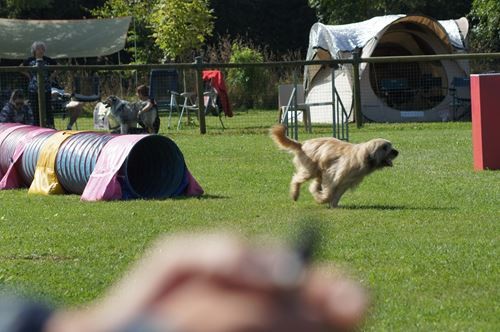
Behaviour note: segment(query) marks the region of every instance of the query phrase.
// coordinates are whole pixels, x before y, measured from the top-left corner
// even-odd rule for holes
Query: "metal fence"
[[[64,89],[64,94],[46,94],[40,85],[34,112],[40,114],[40,125],[47,125],[47,112],[55,115],[54,127],[65,130],[73,111],[68,105],[70,98],[77,98],[82,109],[73,128],[81,130],[110,130],[110,125],[104,121],[106,114],[100,102],[110,95],[132,102],[137,101],[135,90],[138,85],[147,85],[159,106],[161,134],[192,132],[244,133],[265,131],[276,122],[284,122],[293,130],[290,134],[297,137],[299,132],[326,133],[347,140],[349,134],[348,125],[354,121],[358,127],[367,122],[442,121],[470,120],[470,93],[468,83],[469,73],[500,72],[500,53],[478,54],[361,58],[325,61],[300,61],[244,64],[216,64],[202,63],[199,59],[193,63],[150,65],[128,65],[100,66],[64,65],[41,67],[0,67],[0,96],[2,105],[8,101],[12,90],[21,89],[29,96],[27,71],[37,75],[39,81],[43,81],[47,73],[53,73],[54,88]],[[45,97],[50,98],[51,103],[45,103]]]

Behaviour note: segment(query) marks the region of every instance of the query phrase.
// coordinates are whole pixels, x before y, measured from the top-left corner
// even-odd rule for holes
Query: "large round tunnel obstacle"
[[[204,192],[187,169],[183,155],[177,145],[169,138],[158,135],[115,135],[99,132],[59,132],[32,126],[0,124],[0,177],[17,177],[19,181],[0,181],[0,189],[8,189],[13,187],[4,183],[18,183],[25,186],[30,186],[30,192],[50,194],[54,184],[45,184],[52,181],[62,188],[63,192],[77,194],[93,193],[90,200],[116,198],[105,194],[110,186],[116,192],[119,185],[120,198],[140,198],[155,199],[183,195],[199,196]],[[35,188],[40,182],[49,188]],[[39,176],[46,177],[43,181],[35,181]],[[109,177],[109,181],[105,183],[103,174]],[[9,172],[12,168],[16,172]],[[56,175],[51,177],[51,172]]]

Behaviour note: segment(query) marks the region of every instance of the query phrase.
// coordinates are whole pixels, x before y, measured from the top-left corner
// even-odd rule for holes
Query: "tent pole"
[[[202,68],[203,61],[202,56],[195,57],[196,71],[196,82],[197,86],[198,104],[198,118],[200,130],[200,134],[206,134],[206,127],[205,114],[204,103],[203,84],[204,86],[203,77],[203,66]]]
[[[335,79],[335,70],[334,66],[331,66],[331,78],[332,76],[331,83],[331,93],[332,121],[332,133],[333,137],[338,138],[340,138],[338,133],[337,132],[338,118],[338,114],[337,116],[338,109],[336,109],[336,97],[335,90],[336,92]]]
[[[298,123],[297,106],[298,108],[297,101],[297,77],[296,68],[294,68],[293,73],[293,81],[294,85],[293,90],[293,106],[292,113],[291,118],[292,116],[293,132],[293,138],[298,141]]]
[[[132,17],[134,32],[134,62],[137,63],[137,38],[136,25],[136,21],[135,17],[136,16]],[[138,86],[138,72],[139,71],[135,70],[135,86]]]
[[[120,96],[123,97],[123,85],[121,71],[119,73],[120,90]],[[120,50],[118,53],[118,59],[119,65],[121,65],[121,61]]]

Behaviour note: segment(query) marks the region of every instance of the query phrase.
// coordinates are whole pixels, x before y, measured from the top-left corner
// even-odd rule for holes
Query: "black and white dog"
[[[131,103],[114,96],[110,96],[102,103],[110,109],[109,116],[113,117],[119,125],[121,134],[138,133],[137,124],[139,123],[145,127],[145,131],[150,133],[157,132],[156,123],[158,117],[157,110],[154,108],[146,112],[141,113],[139,117],[138,116],[139,111],[143,108],[142,102]]]

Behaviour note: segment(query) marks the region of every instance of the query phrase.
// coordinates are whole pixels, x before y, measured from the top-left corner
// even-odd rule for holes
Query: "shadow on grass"
[[[203,194],[205,195],[200,196],[199,199],[225,199],[229,198],[227,196],[217,195]]]
[[[341,205],[338,207],[339,209],[354,210],[393,210],[410,210],[421,211],[425,210],[430,211],[451,211],[457,209],[454,207],[433,207],[425,206],[417,207],[419,206],[389,205],[383,205],[375,204],[373,205]]]
[[[0,261],[64,261],[76,259],[74,257],[66,256],[62,256],[46,254],[28,254],[26,255],[4,255],[0,256]]]
[[[198,197],[190,196],[180,196],[169,198],[167,199],[178,200],[199,199],[200,200],[212,200],[221,199],[225,199],[229,198],[227,196],[217,195],[203,194],[203,195]]]

